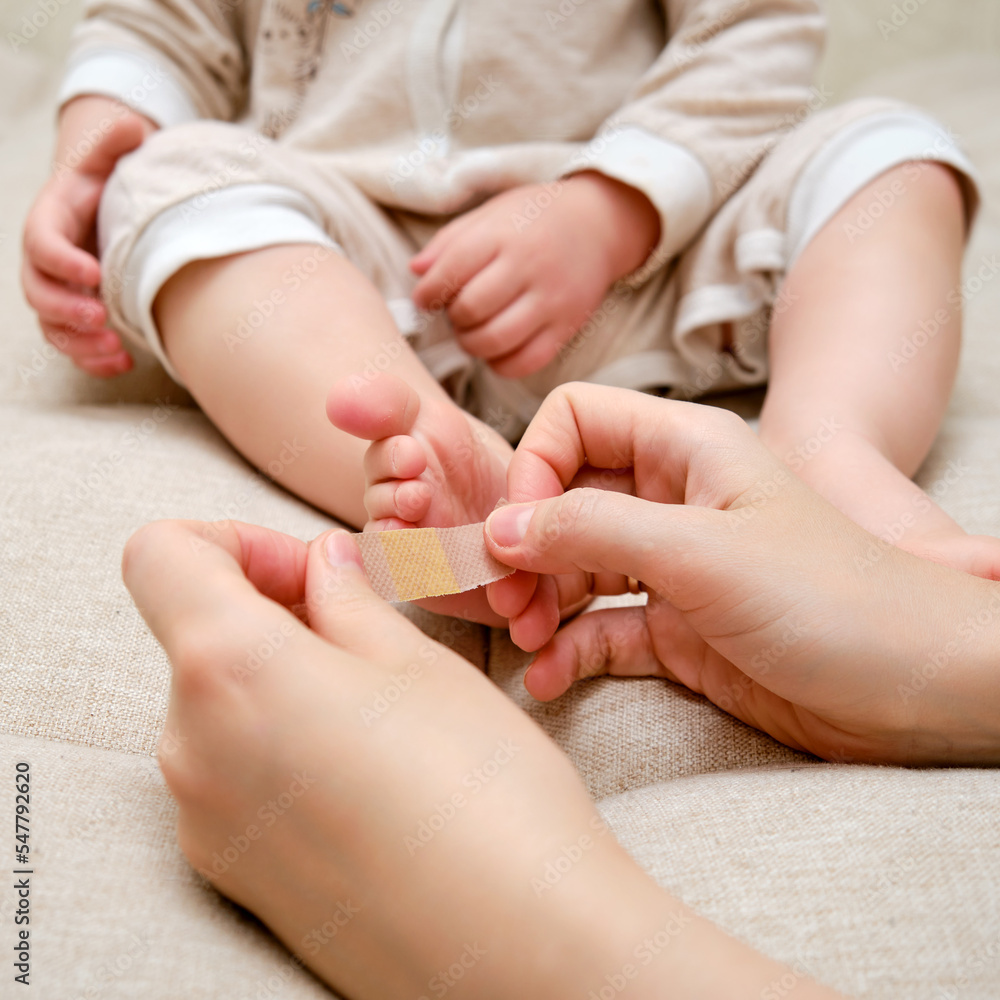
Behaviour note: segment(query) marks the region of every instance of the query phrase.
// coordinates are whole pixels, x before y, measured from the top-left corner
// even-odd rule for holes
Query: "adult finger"
[[[307,546],[298,539],[264,528],[236,522],[158,521],[140,528],[126,543],[122,563],[123,578],[137,606],[172,661],[177,653],[201,645],[205,647],[203,659],[212,660],[211,651],[222,651],[217,658],[223,667],[230,663],[224,651],[232,647],[241,648],[270,627],[304,627],[289,610],[304,603]]]
[[[614,573],[633,577],[656,589],[662,587],[661,581],[700,547],[706,554],[715,548],[724,513],[703,508],[659,504],[625,494],[595,489],[574,489],[564,495],[532,504],[511,504],[494,511],[486,521],[485,536],[488,549],[497,559],[516,568],[544,574],[587,573]]]
[[[581,615],[559,630],[554,637],[536,656],[525,675],[524,686],[537,701],[551,701],[565,693],[576,681],[606,675],[637,677],[646,676],[672,677],[656,655],[647,624],[645,606],[594,611]]]
[[[305,599],[310,627],[325,639],[361,657],[384,661],[400,658],[424,657],[429,663],[436,658],[431,640],[373,592],[365,575],[358,546],[350,531],[334,530],[318,537],[309,547],[306,575]]]
[[[634,469],[637,494],[666,503],[692,503],[724,509],[737,503],[744,492],[781,467],[739,417],[723,409],[659,398],[633,391],[584,383],[566,383],[548,395],[523,436],[508,471],[508,496],[513,503],[560,495],[584,465],[610,470]]]

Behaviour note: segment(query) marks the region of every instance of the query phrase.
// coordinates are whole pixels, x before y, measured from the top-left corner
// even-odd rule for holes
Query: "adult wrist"
[[[997,639],[1000,616],[1000,584],[933,565],[937,579],[934,597],[940,613],[920,617],[931,622],[918,644],[910,644],[910,656],[895,686],[894,697],[904,710],[911,729],[905,764],[997,764],[1000,760],[1000,687],[996,679],[1000,656],[1000,643]]]

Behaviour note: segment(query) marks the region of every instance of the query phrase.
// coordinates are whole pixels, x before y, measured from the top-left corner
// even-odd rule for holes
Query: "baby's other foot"
[[[873,562],[891,545],[963,572],[993,580],[1000,580],[1000,539],[982,535],[968,535],[931,497],[943,491],[932,486],[929,495],[899,470],[864,437],[843,430],[810,460],[793,465],[801,478],[863,528],[877,537],[863,558]],[[778,449],[778,455],[792,454]]]
[[[458,407],[444,395],[423,396],[395,375],[382,374],[363,382],[351,377],[340,380],[331,391],[326,407],[331,422],[345,432],[372,442],[364,458],[366,489],[364,501],[369,518],[365,531],[418,527],[447,527],[483,521],[506,490],[506,470],[514,450],[499,434]],[[507,622],[491,610],[484,587],[464,594],[435,598],[417,602],[428,610],[493,625],[505,626]]]
[[[972,575],[995,581],[1000,580],[1000,538],[982,535],[969,535],[956,525],[956,531],[945,531],[913,539],[908,545],[901,542],[900,546],[917,555]]]

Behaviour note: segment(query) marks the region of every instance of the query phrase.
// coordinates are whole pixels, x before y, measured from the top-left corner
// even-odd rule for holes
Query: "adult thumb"
[[[497,559],[511,566],[541,574],[562,574],[577,571],[592,573],[608,572],[636,578],[655,589],[679,552],[686,551],[712,528],[710,516],[721,512],[675,504],[661,504],[628,495],[599,489],[581,488],[569,490],[562,496],[529,504],[506,505],[492,512],[485,525],[486,546]]]
[[[425,635],[372,591],[364,571],[358,546],[348,531],[334,530],[321,535],[310,544],[307,559],[305,597],[310,629],[335,645],[366,658],[385,659],[416,642],[427,642]]]

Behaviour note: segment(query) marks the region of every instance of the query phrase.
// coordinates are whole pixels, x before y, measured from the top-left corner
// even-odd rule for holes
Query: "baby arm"
[[[119,159],[140,145],[155,130],[201,117],[230,118],[242,100],[243,63],[237,31],[239,0],[221,16],[213,0],[106,0],[88,6],[75,30],[59,99],[62,103],[53,174],[40,192],[25,224],[22,281],[27,301],[37,311],[44,336],[89,374],[109,377],[127,371],[132,365],[118,334],[107,327],[108,314],[100,298],[101,268],[97,258],[95,223],[104,188]]]
[[[519,378],[543,367],[574,334],[614,282],[650,260],[649,275],[685,248],[712,214],[814,96],[809,87],[823,38],[823,20],[816,0],[787,0],[779,13],[768,0],[661,0],[664,23],[671,26],[667,45],[631,88],[630,98],[596,129],[593,142],[578,152],[569,166],[590,168],[548,185],[529,185],[509,190],[443,228],[411,264],[420,279],[413,296],[418,308],[447,308],[462,348],[487,360],[500,375]]]
[[[106,327],[107,311],[99,297],[100,267],[96,254],[96,216],[103,189],[118,159],[138,146],[157,127],[152,121],[110,97],[90,95],[75,98],[63,107],[60,117],[54,169],[30,211],[25,225],[22,281],[27,301],[37,311],[44,336],[83,370],[95,376],[112,376],[130,370],[132,363],[117,333]]]
[[[660,216],[646,196],[636,188],[594,171],[585,171],[549,185],[525,185],[500,194],[443,228],[411,262],[412,270],[421,277],[412,295],[418,308],[446,308],[460,345],[470,354],[485,359],[500,376],[520,378],[543,368],[578,330],[614,282],[641,266],[659,240]],[[541,209],[540,213],[527,211],[532,205]]]

